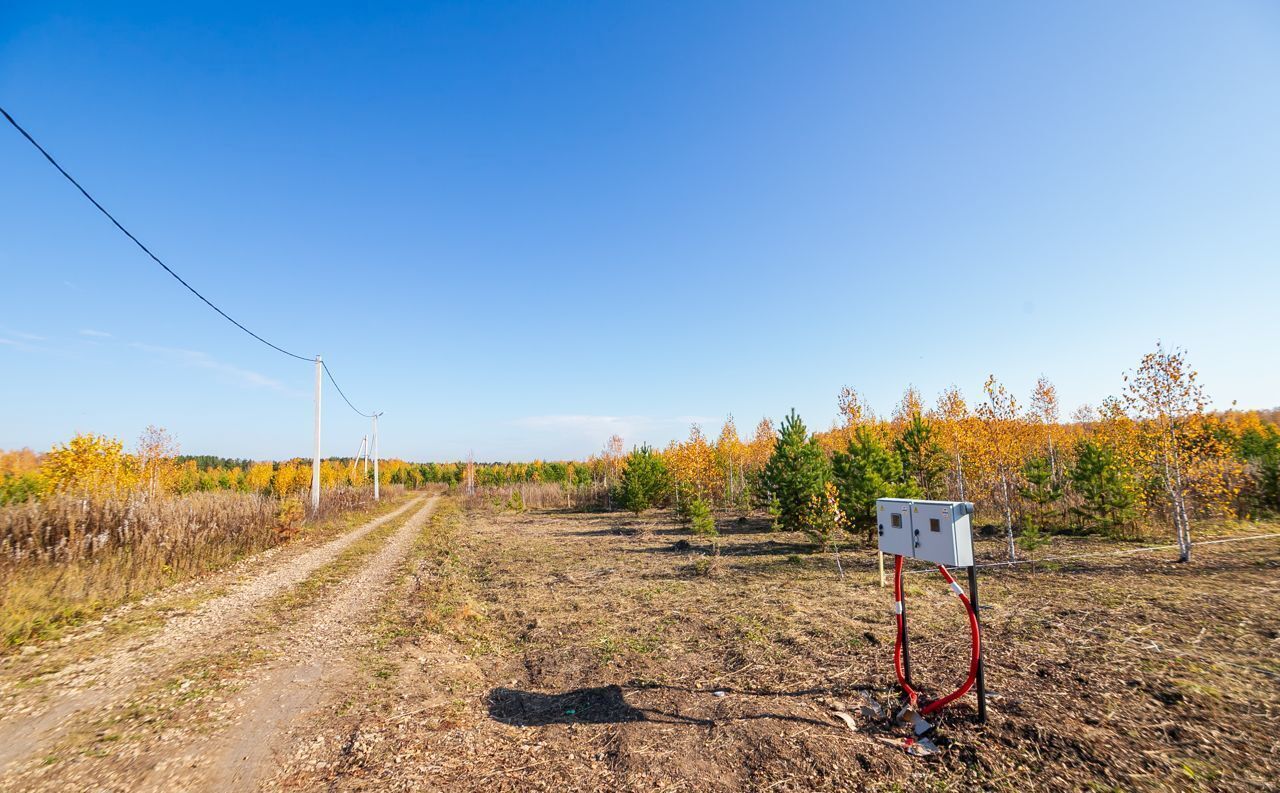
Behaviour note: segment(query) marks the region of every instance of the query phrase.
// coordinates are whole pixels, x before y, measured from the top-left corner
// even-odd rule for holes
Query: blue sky
[[[0,102],[133,232],[230,314],[286,349],[324,356],[358,408],[383,410],[383,453],[416,459],[583,457],[614,433],[659,445],[701,420],[710,434],[730,412],[744,429],[794,407],[815,427],[830,425],[841,385],[854,385],[886,412],[910,382],[929,398],[953,383],[975,399],[990,372],[1024,395],[1042,372],[1056,383],[1066,409],[1119,392],[1122,374],[1159,340],[1186,348],[1219,407],[1280,405],[1280,145],[1280,10],[1268,3],[473,3],[425,4],[93,3],[76,6],[41,2],[0,9]],[[309,454],[312,370],[245,337],[191,297],[104,220],[10,128],[0,129],[0,447],[46,447],[82,430],[133,438],[149,422],[170,428],[189,452],[273,458]],[[325,454],[353,454],[366,425],[327,391]]]

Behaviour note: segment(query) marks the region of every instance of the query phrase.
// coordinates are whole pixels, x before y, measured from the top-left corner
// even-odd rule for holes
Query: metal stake
[[[902,614],[901,615],[901,637],[903,669],[904,678],[908,686],[914,689],[912,681],[907,625],[906,589],[903,585],[901,593]]]
[[[980,642],[976,682],[978,702],[978,720],[981,724],[987,721],[987,709],[984,662],[983,657],[983,648]],[[979,624],[979,632],[981,636],[981,624],[979,606],[976,567],[971,565],[968,569],[968,578],[969,598],[975,617]]]

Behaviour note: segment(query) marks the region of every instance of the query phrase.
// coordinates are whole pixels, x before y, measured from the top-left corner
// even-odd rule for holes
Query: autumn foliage
[[[836,396],[837,421],[828,429],[811,433],[799,416],[788,415],[779,429],[766,417],[744,438],[731,415],[714,437],[695,423],[686,437],[655,453],[665,468],[665,487],[642,500],[649,506],[671,506],[687,521],[690,506],[697,501],[719,514],[768,510],[780,528],[807,532],[820,546],[830,531],[829,515],[840,514],[840,529],[873,542],[875,498],[898,496],[976,502],[978,521],[1003,535],[1009,557],[1040,543],[1038,536],[1066,532],[1131,538],[1170,530],[1188,556],[1192,521],[1226,517],[1246,519],[1280,513],[1280,434],[1277,411],[1214,411],[1184,353],[1159,347],[1118,383],[1121,394],[1064,414],[1055,385],[1042,375],[1025,395],[1015,393],[993,375],[986,378],[981,392],[972,400],[952,386],[930,400],[910,385],[886,416],[878,414],[859,390],[847,386]],[[599,453],[582,461],[476,464],[476,483],[485,488],[554,486],[559,504],[586,507],[624,506],[618,486],[628,465],[621,438],[614,436]],[[464,463],[403,464],[391,481],[459,483],[464,475]],[[574,499],[573,493],[613,494],[612,500]]]
[[[811,433],[793,412],[778,431],[765,419],[750,439],[741,441],[731,418],[713,443],[696,424],[685,440],[670,444],[663,452],[672,480],[672,496],[705,499],[719,511],[768,508],[783,528],[807,532],[821,546],[834,513],[844,529],[872,539],[871,511],[876,497],[905,496],[976,502],[980,521],[1000,528],[1010,557],[1038,543],[1041,533],[1068,532],[1131,536],[1171,527],[1185,558],[1189,556],[1192,521],[1226,516],[1244,519],[1280,512],[1280,436],[1275,411],[1214,412],[1183,352],[1159,347],[1123,378],[1122,396],[1105,399],[1098,410],[1085,405],[1064,420],[1054,384],[1041,376],[1024,400],[993,376],[987,378],[980,398],[971,404],[957,388],[946,389],[931,405],[910,385],[888,416],[878,416],[858,390],[846,386],[837,397],[838,422],[828,430]]]

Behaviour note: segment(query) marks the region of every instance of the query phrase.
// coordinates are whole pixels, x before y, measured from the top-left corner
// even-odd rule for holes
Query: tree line
[[[911,386],[888,417],[877,416],[854,388],[845,388],[839,397],[840,422],[829,431],[813,433],[793,410],[776,429],[763,420],[748,441],[740,440],[731,418],[713,443],[695,426],[688,437],[659,452],[642,446],[622,460],[616,493],[621,504],[637,511],[668,504],[691,522],[690,511],[765,509],[779,528],[806,532],[818,546],[829,546],[847,533],[874,545],[876,498],[897,497],[976,502],[979,517],[1003,530],[1009,557],[1043,542],[1050,532],[1098,533],[1125,538],[1157,525],[1171,527],[1183,560],[1190,559],[1192,521],[1214,517],[1253,518],[1280,513],[1280,437],[1276,411],[1209,411],[1209,399],[1182,351],[1158,348],[1124,376],[1121,396],[1105,399],[1098,407],[1084,406],[1063,421],[1055,387],[1042,376],[1023,403],[993,376],[985,381],[982,400],[971,406],[957,388],[946,389],[930,407]]]
[[[640,447],[627,454],[621,437],[610,437],[601,452],[581,461],[415,463],[394,459],[380,461],[380,481],[414,488],[430,482],[467,488],[532,484],[555,485],[568,492],[605,489],[613,503],[638,511],[669,505],[696,530],[714,538],[716,513],[767,510],[778,527],[805,532],[819,545],[829,545],[847,534],[873,540],[875,498],[909,497],[976,502],[979,519],[1002,529],[1010,558],[1057,532],[1098,533],[1127,538],[1156,526],[1168,526],[1189,559],[1192,521],[1216,516],[1250,518],[1280,513],[1280,411],[1214,411],[1183,351],[1158,348],[1124,376],[1121,394],[1062,417],[1055,387],[1042,376],[1023,402],[994,377],[987,378],[981,398],[972,404],[953,386],[927,405],[918,390],[909,386],[888,416],[877,415],[857,390],[846,386],[837,397],[838,420],[829,430],[812,432],[793,410],[778,426],[763,418],[744,439],[731,416],[713,440],[694,424],[688,437],[658,449]],[[59,492],[114,494],[137,490],[171,493],[226,490],[290,496],[310,488],[310,460],[260,461],[178,453],[177,444],[163,429],[148,428],[130,452],[116,439],[85,433],[40,455],[29,450],[0,452],[0,505]],[[372,470],[348,457],[323,460],[320,478],[325,489],[371,484]]]

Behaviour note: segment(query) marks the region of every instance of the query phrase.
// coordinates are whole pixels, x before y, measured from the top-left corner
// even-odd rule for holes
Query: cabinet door
[[[915,541],[915,556],[920,559],[949,566],[957,566],[956,542],[953,509],[949,504],[916,503],[912,507],[912,522]]]
[[[877,516],[880,550],[887,554],[898,555],[910,558],[913,554],[910,503],[891,500],[877,500]]]

